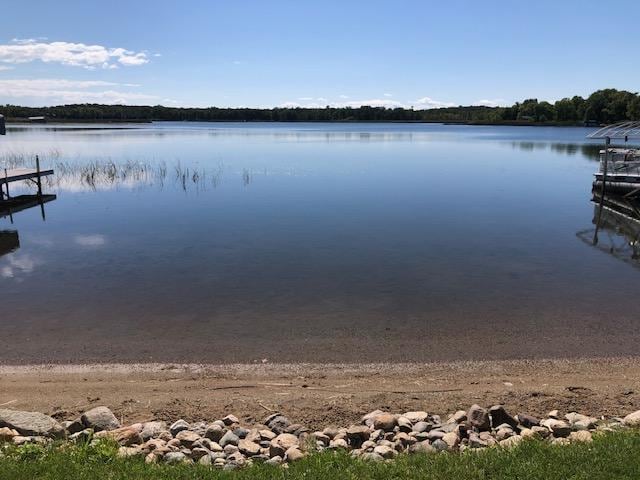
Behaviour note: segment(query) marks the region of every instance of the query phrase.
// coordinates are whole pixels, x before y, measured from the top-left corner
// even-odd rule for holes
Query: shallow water
[[[164,123],[98,128],[94,126],[34,126],[10,129],[0,140],[0,156],[10,164],[31,163],[34,153],[57,171],[44,185],[58,199],[44,205],[45,222],[38,206],[0,220],[0,230],[18,231],[20,248],[0,257],[0,362],[171,361],[221,362],[242,361],[394,361],[636,354],[638,309],[634,288],[640,273],[633,263],[596,249],[575,235],[592,227],[591,181],[597,166],[598,145],[585,141],[589,128],[485,127],[408,124],[228,124]],[[32,187],[15,185],[10,193],[33,192]]]

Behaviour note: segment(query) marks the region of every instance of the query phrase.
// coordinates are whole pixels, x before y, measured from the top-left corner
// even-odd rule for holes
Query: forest
[[[640,94],[622,90],[604,89],[593,93],[586,98],[579,96],[567,97],[552,103],[531,98],[507,107],[463,106],[421,110],[415,109],[362,106],[357,108],[342,107],[310,108],[276,108],[268,109],[246,108],[186,108],[154,106],[79,104],[44,107],[26,107],[8,104],[0,107],[0,112],[10,121],[25,120],[29,117],[44,116],[47,121],[90,121],[94,122],[137,121],[219,121],[238,122],[247,121],[270,122],[430,122],[480,124],[525,124],[562,125],[607,124],[625,120],[640,120]]]

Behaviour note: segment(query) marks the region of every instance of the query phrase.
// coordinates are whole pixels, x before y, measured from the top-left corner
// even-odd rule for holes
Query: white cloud
[[[88,235],[78,235],[74,237],[74,241],[79,245],[84,247],[88,247],[92,248],[104,246],[107,241],[105,236],[101,234],[92,234]]]
[[[21,274],[30,274],[40,262],[29,254],[23,253],[15,253],[9,255],[6,257],[7,263],[0,268],[0,275],[4,278],[13,278],[17,277]]]
[[[340,97],[338,98],[345,99],[351,98],[347,95],[342,94],[338,96]]]
[[[506,101],[503,99],[499,98],[497,99],[482,99],[475,102],[471,105],[478,106],[484,106],[493,107],[502,106],[506,105]]]
[[[383,96],[388,97],[393,97],[393,94],[391,93],[384,93]]]
[[[128,87],[138,87],[138,84],[122,84],[104,81],[86,81],[59,79],[10,79],[4,80],[0,79],[0,98],[4,101],[11,99],[31,99],[28,103],[49,104],[72,103],[91,103],[124,104],[138,102],[148,102],[157,101],[158,97],[142,93],[116,90],[115,88]]]
[[[5,71],[12,70],[15,68],[12,66],[0,65],[0,71]]]
[[[26,63],[38,60],[47,63],[58,63],[63,65],[83,67],[89,69],[102,68],[109,69],[118,68],[118,66],[136,66],[148,63],[149,59],[145,52],[136,52],[121,48],[109,48],[99,45],[87,45],[82,43],[60,42],[45,43],[39,39],[13,39],[11,44],[0,45],[0,62],[15,64]]]
[[[416,107],[424,109],[430,109],[439,108],[454,107],[458,104],[451,102],[445,102],[436,100],[430,97],[425,96],[415,101],[414,103]]]

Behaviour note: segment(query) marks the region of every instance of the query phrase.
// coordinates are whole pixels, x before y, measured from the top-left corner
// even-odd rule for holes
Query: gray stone
[[[35,436],[60,437],[64,435],[64,429],[56,420],[49,416],[36,412],[29,412],[5,409],[0,409],[0,427],[6,427],[14,430],[23,436]]]
[[[410,412],[406,412],[401,416],[406,418],[413,424],[426,421],[430,415],[426,412],[422,411],[412,411]]]
[[[277,434],[285,433],[285,431],[291,424],[289,420],[285,417],[281,415],[273,415],[267,418],[268,421],[265,421],[265,425],[270,429]]]
[[[518,422],[515,418],[508,414],[502,405],[495,405],[497,406],[492,406],[489,410],[490,419],[492,428],[495,428],[500,425],[504,424],[508,424],[513,429],[517,428]]]
[[[143,423],[143,428],[140,434],[144,441],[157,437],[160,433],[167,430],[166,422],[161,421],[152,421]]]
[[[436,439],[438,440],[433,441],[431,445],[436,451],[445,451],[449,448],[448,444],[441,439]]]
[[[385,459],[389,459],[393,458],[397,455],[397,451],[392,448],[388,446],[383,445],[379,445],[374,448],[373,453],[380,455],[381,457]]]
[[[467,414],[467,418],[470,425],[475,428],[479,430],[488,430],[490,427],[490,420],[488,411],[484,408],[478,405],[474,404],[469,410]]]
[[[232,445],[237,446],[240,440],[238,436],[236,436],[233,432],[229,431],[227,431],[218,442],[220,446],[224,448],[224,447],[228,445]]]
[[[215,442],[219,442],[224,434],[224,428],[219,425],[214,423],[208,426],[205,432],[205,437]]]
[[[184,430],[188,430],[189,429],[189,425],[185,420],[181,419],[171,425],[169,429],[170,433],[175,437],[178,433]]]
[[[182,463],[186,462],[188,459],[186,455],[184,453],[180,452],[169,452],[164,455],[164,461],[169,464],[173,464]]]
[[[88,428],[92,428],[96,431],[105,431],[117,429],[121,427],[120,423],[110,409],[104,406],[98,406],[84,413],[81,417],[81,422]]]
[[[202,438],[196,433],[188,430],[182,430],[174,437],[179,440],[180,440],[181,444],[189,448],[196,442]]]
[[[239,419],[236,416],[232,415],[228,415],[222,419],[223,423],[227,426],[228,426],[239,423]]]
[[[431,424],[427,422],[423,421],[421,421],[414,424],[412,430],[417,433],[428,432],[431,428]]]
[[[376,453],[372,452],[366,452],[361,455],[362,460],[366,461],[379,462],[384,460],[384,458],[380,455]]]
[[[523,413],[520,413],[517,415],[519,423],[526,428],[530,428],[534,426],[538,426],[540,424],[540,420],[537,417]]]

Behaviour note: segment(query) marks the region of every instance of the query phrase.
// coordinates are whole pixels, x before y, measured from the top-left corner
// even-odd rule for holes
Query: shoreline
[[[596,357],[579,359],[461,361],[457,362],[348,364],[181,364],[173,363],[54,364],[0,365],[0,408],[37,411],[60,417],[72,415],[97,405],[109,405],[122,421],[133,422],[182,418],[191,422],[233,413],[246,421],[253,421],[275,411],[285,414],[294,421],[317,428],[354,421],[367,412],[378,408],[399,411],[424,410],[444,416],[471,403],[504,405],[510,410],[524,410],[540,415],[554,408],[579,411],[591,415],[614,414],[637,410],[640,405],[640,357]]]

